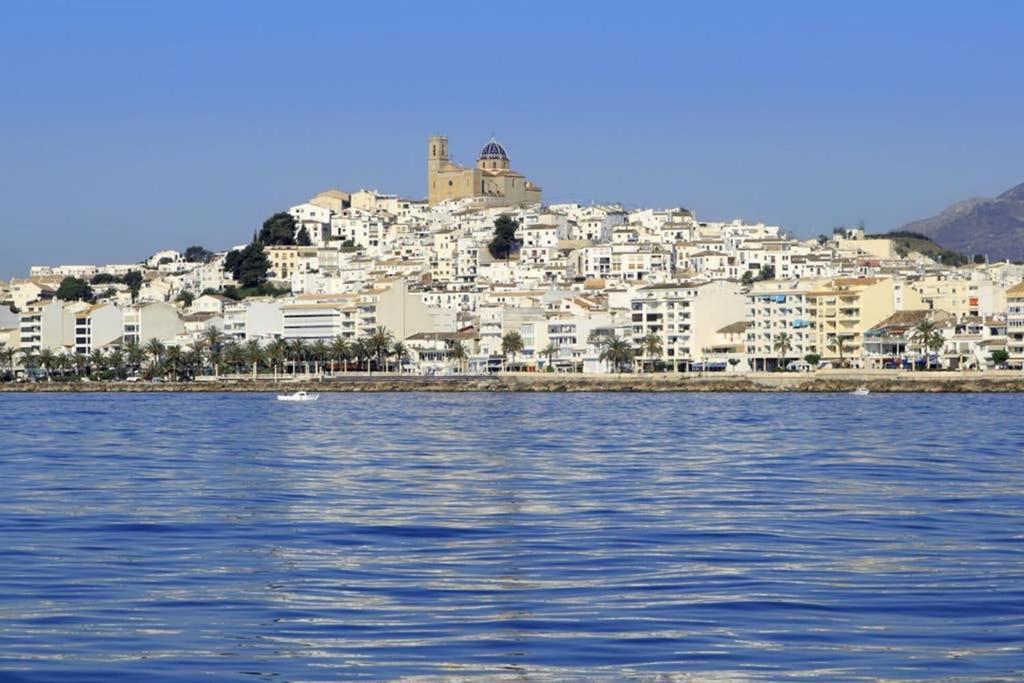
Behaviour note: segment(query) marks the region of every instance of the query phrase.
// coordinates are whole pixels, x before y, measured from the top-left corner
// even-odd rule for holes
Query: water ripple
[[[154,395],[0,395],[0,669],[10,681],[482,679],[493,680],[833,680],[1011,679],[1024,677],[1024,444],[1017,396],[682,395],[518,395],[472,394],[323,395],[317,404],[280,405],[267,395]]]

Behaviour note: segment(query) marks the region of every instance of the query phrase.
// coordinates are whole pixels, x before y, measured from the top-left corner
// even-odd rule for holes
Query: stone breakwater
[[[258,392],[285,393],[300,390],[325,393],[332,392],[848,392],[864,386],[874,393],[995,393],[1024,392],[1024,374],[996,372],[985,373],[925,372],[913,373],[836,372],[811,375],[782,373],[755,373],[730,375],[630,375],[509,374],[486,376],[427,377],[386,375],[333,377],[275,381],[269,378],[224,379],[177,383],[79,382],[42,382],[27,384],[0,384],[0,392],[154,392]]]

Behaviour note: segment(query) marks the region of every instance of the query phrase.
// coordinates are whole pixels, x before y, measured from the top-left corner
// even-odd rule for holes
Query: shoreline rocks
[[[712,392],[849,392],[859,387],[866,387],[873,393],[1005,393],[1024,392],[1024,376],[1019,373],[902,373],[846,372],[809,375],[785,373],[752,373],[740,375],[580,375],[523,373],[486,376],[421,377],[417,376],[345,376],[332,378],[273,381],[269,378],[236,378],[179,383],[73,382],[0,383],[0,393],[212,393],[216,392],[285,393],[301,390],[326,393],[341,392]]]

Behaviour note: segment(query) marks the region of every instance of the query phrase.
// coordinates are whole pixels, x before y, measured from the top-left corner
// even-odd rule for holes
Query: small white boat
[[[851,392],[852,395],[859,396],[864,396],[870,394],[870,390],[866,387],[863,386],[858,388]]]
[[[319,398],[319,394],[310,394],[305,391],[298,391],[291,394],[281,395],[276,396],[278,401],[315,401]]]

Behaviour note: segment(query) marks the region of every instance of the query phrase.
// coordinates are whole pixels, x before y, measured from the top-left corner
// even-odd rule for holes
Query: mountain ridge
[[[981,254],[993,261],[1008,260],[1024,260],[1024,183],[1020,183],[993,198],[976,197],[954,203],[935,216],[905,223],[899,230],[924,234],[949,249],[957,251],[969,256]]]

